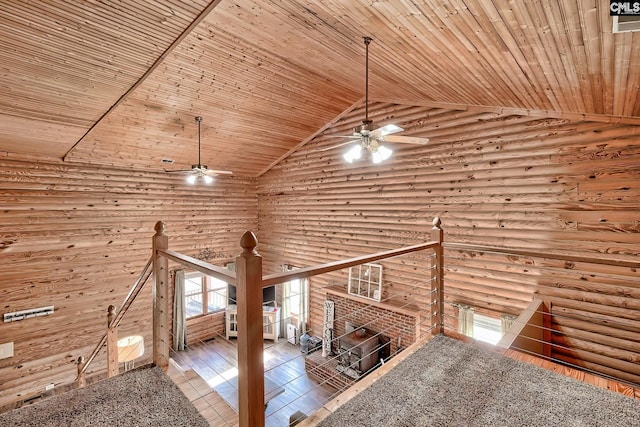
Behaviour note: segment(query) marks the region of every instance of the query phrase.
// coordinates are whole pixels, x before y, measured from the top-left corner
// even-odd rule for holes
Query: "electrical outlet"
[[[14,344],[13,342],[10,342],[6,343],[0,344],[0,359],[3,359],[13,357],[14,353]]]
[[[55,385],[56,384],[52,383],[45,386],[45,391],[49,391],[54,389]]]

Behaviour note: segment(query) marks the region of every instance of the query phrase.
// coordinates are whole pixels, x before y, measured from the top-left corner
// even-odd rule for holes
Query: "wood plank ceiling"
[[[327,0],[229,1],[125,0],[118,2],[59,0],[25,2],[13,0],[0,2],[0,55],[2,79],[0,95],[0,154],[9,157],[33,159],[54,157],[67,161],[162,171],[162,159],[175,159],[174,169],[188,167],[197,160],[197,129],[193,117],[203,115],[202,161],[214,169],[228,169],[241,176],[258,176],[298,145],[315,135],[345,111],[361,105],[364,93],[364,34],[374,38],[370,51],[370,98],[413,105],[492,106],[525,111],[548,111],[558,116],[567,113],[639,118],[640,114],[640,36],[636,33],[613,34],[607,0],[510,1],[506,0],[391,0],[383,1]]]

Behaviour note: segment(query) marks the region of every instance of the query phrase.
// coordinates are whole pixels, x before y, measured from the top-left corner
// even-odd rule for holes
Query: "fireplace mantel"
[[[420,311],[418,307],[413,303],[409,303],[399,300],[388,299],[380,302],[350,294],[342,287],[338,285],[325,288],[326,293],[338,296],[365,304],[381,308],[390,311],[414,317],[419,317]]]

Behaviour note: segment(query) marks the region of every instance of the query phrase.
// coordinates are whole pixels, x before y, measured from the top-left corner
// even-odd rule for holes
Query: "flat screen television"
[[[274,305],[276,297],[276,293],[275,286],[270,286],[262,289],[262,297],[263,305]],[[232,285],[228,285],[228,305],[236,305],[236,286]]]

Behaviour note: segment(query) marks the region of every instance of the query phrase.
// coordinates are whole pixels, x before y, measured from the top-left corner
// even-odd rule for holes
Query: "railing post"
[[[118,349],[117,345],[118,335],[117,327],[110,327],[116,315],[115,312],[115,306],[111,304],[108,308],[107,325],[106,346],[107,344],[107,376],[108,378],[116,376],[119,374]]]
[[[77,368],[78,374],[77,376],[78,388],[82,388],[86,386],[86,379],[84,371],[84,369],[86,362],[84,356],[79,356],[77,360]]]
[[[257,242],[256,236],[247,230],[242,237],[240,243],[243,251],[236,259],[238,335],[237,343],[238,355],[238,381],[239,427],[261,427],[265,424],[263,344],[262,291],[262,258],[256,250]]]
[[[443,274],[444,270],[443,249],[443,240],[444,234],[441,225],[441,221],[439,217],[435,217],[433,221],[433,227],[431,230],[431,240],[440,243],[434,250],[435,257],[432,272],[431,290],[432,298],[432,334],[440,334],[444,333],[444,287]]]
[[[551,317],[552,309],[552,301],[547,300],[542,303],[543,319],[543,354],[546,358],[550,359],[552,356],[552,315]]]
[[[169,364],[169,340],[170,336],[169,332],[168,303],[168,284],[169,280],[168,259],[164,256],[160,255],[158,250],[168,250],[168,236],[164,235],[165,229],[165,225],[162,221],[158,221],[155,226],[156,233],[153,238],[153,287],[152,291],[153,307],[153,359],[154,365],[166,370]]]

